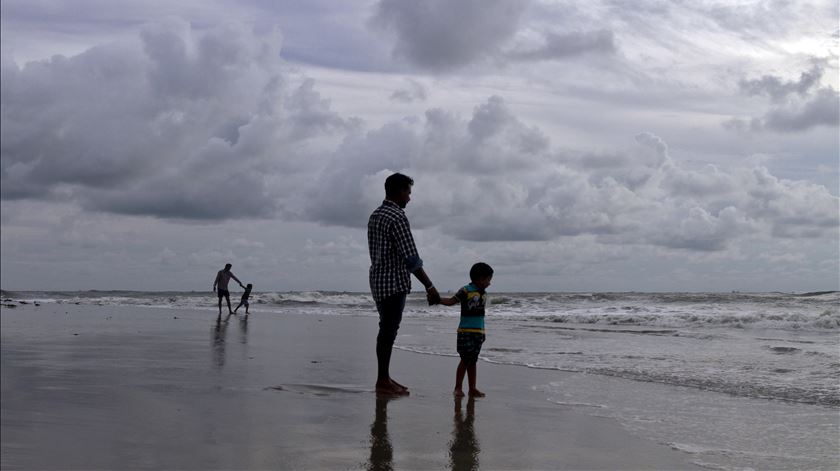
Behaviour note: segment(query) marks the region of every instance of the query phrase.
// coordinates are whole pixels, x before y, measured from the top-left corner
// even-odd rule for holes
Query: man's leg
[[[389,368],[392,349],[400,324],[405,303],[406,294],[398,294],[389,297],[377,304],[380,316],[379,331],[377,338],[376,349],[378,369],[376,388],[378,392],[395,393],[407,392],[398,385],[393,383],[390,377]]]
[[[227,304],[228,309],[230,314],[234,313],[231,307],[230,298],[229,294],[226,294],[225,297]]]
[[[222,303],[223,295],[220,293],[219,292],[218,298],[218,302],[219,316],[221,316],[222,310]]]

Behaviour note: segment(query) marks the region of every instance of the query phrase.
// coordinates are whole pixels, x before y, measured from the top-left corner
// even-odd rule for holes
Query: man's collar
[[[391,200],[386,199],[384,200],[383,201],[383,205],[390,205],[402,210],[402,208],[395,202]]]

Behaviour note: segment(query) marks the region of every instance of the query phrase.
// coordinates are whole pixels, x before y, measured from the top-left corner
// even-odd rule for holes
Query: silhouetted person
[[[242,295],[240,302],[234,310],[234,315],[243,304],[245,308],[246,315],[249,314],[249,299],[252,289],[253,284],[249,283],[245,288],[245,290]]]
[[[409,222],[403,210],[410,200],[413,181],[410,177],[396,173],[387,178],[385,182],[386,199],[370,216],[368,224],[368,240],[371,263],[369,278],[372,295],[377,307],[380,319],[376,347],[378,366],[377,379],[375,388],[377,393],[403,395],[408,393],[408,388],[398,383],[390,377],[389,368],[392,349],[400,324],[407,294],[411,291],[411,273],[425,286],[429,305],[440,302],[440,296],[423,268],[423,262],[419,256],[410,228]]]
[[[454,426],[452,434],[452,439],[450,443],[450,466],[453,471],[467,470],[472,471],[480,469],[479,464],[479,458],[480,448],[476,437],[474,428],[475,412],[475,397],[469,397],[466,408],[466,418],[463,418],[461,404],[462,396],[455,396],[454,421]]]
[[[457,351],[461,359],[457,368],[454,395],[459,397],[464,395],[462,385],[465,373],[468,377],[469,397],[482,397],[486,395],[477,389],[477,362],[485,336],[484,326],[486,297],[485,289],[490,286],[494,270],[486,263],[480,262],[472,266],[470,272],[471,283],[459,289],[453,297],[441,299],[441,304],[449,306],[461,303],[461,315],[457,333]]]
[[[370,429],[370,455],[368,465],[366,469],[369,471],[393,471],[393,450],[388,433],[387,426],[387,407],[388,403],[392,398],[385,396],[378,395],[376,398],[375,413],[375,418]]]
[[[222,305],[222,298],[226,298],[229,313],[233,314],[230,301],[230,294],[228,290],[228,285],[231,278],[237,281],[240,286],[244,288],[241,282],[230,270],[232,265],[229,263],[225,265],[224,269],[218,272],[213,284],[213,291],[217,292],[218,298],[219,315],[221,315]]]

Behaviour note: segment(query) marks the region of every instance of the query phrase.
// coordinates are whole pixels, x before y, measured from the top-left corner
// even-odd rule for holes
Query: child
[[[457,332],[457,350],[461,359],[456,371],[456,380],[454,392],[455,397],[463,397],[462,383],[465,373],[468,375],[469,397],[485,397],[483,393],[476,388],[476,366],[481,347],[485,339],[484,328],[485,306],[486,298],[485,289],[490,286],[494,270],[486,263],[480,262],[473,265],[470,271],[471,283],[461,288],[453,297],[442,299],[441,304],[451,306],[460,303],[461,307],[461,314],[459,326]]]
[[[249,283],[245,288],[245,290],[242,295],[239,305],[234,309],[234,313],[244,304],[246,315],[249,314],[249,304],[248,300],[252,289],[252,284]]]

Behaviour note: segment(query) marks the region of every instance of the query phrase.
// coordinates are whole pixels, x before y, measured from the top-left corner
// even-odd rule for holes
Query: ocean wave
[[[840,330],[840,291],[827,291],[798,294],[770,293],[489,293],[488,316],[549,322],[557,324],[595,324],[609,326],[648,326],[653,328],[716,327],[741,329],[760,328],[776,328],[788,330]],[[216,295],[210,291],[170,292],[115,291],[14,291],[2,290],[0,297],[14,301],[159,307],[181,309],[206,309],[217,304]],[[269,291],[252,293],[251,302],[265,310],[280,311],[289,309],[320,310],[325,314],[375,312],[375,304],[369,293],[326,291],[299,291],[291,292]],[[406,311],[421,317],[440,317],[449,311],[436,307],[428,307],[423,293],[411,293],[406,302]],[[235,299],[241,293],[233,291],[230,296]]]

